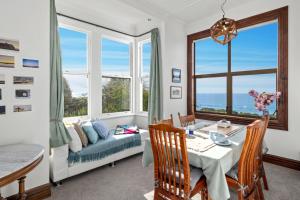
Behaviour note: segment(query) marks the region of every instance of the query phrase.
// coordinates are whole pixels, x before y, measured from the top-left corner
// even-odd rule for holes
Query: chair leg
[[[265,190],[269,190],[267,179],[264,167],[263,163],[262,166],[262,177]]]
[[[208,193],[207,188],[203,188],[205,189],[202,189],[201,194],[201,200],[208,200]]]
[[[160,198],[157,190],[154,190],[154,200],[159,200]]]
[[[261,181],[259,180],[257,184],[258,195],[260,200],[264,200],[264,196],[262,188]]]

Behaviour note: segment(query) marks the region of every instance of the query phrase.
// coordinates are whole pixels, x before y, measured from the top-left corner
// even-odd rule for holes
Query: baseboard
[[[51,196],[51,184],[49,183],[47,184],[46,184],[30,189],[26,191],[27,196],[26,200],[42,200],[47,198]],[[17,200],[18,198],[18,194],[11,196],[6,199],[8,200]]]
[[[277,165],[292,169],[300,171],[300,161],[291,159],[278,156],[269,154],[265,154],[267,155],[264,155],[263,160],[266,162]]]

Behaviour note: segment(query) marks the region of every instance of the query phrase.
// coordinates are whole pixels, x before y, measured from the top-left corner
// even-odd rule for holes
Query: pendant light
[[[221,9],[223,13],[223,18],[216,22],[210,29],[211,36],[213,40],[223,45],[227,44],[228,43],[237,36],[237,28],[236,21],[232,19],[228,18],[225,18],[225,15],[224,6],[227,2],[227,0],[225,0],[221,6]]]

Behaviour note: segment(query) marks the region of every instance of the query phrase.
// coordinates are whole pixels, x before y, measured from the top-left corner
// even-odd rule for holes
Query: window
[[[88,97],[88,81],[87,58],[87,34],[85,33],[61,27],[59,29],[61,45],[62,59],[63,80],[64,90],[64,117],[68,117],[81,116],[87,115]]]
[[[195,112],[197,117],[214,120],[225,118],[237,123],[243,123],[247,124],[253,121],[253,118],[259,117],[260,113],[255,109],[253,99],[247,94],[252,88],[261,92],[271,92],[282,91],[282,96],[279,101],[274,103],[268,108],[271,115],[270,127],[274,128],[287,130],[287,36],[287,7],[259,15],[238,21],[238,25],[239,31],[238,36],[226,45],[221,45],[213,41],[208,30],[194,34],[188,36],[188,72],[189,76],[188,87],[189,91],[193,90],[188,96],[188,113]]]
[[[130,44],[117,41],[111,39],[103,38],[101,41],[102,46],[101,51],[101,59],[102,81],[102,113],[111,113],[131,111],[131,88],[132,84],[131,69],[130,48]]]
[[[147,40],[140,42],[139,46],[140,56],[140,68],[141,86],[142,90],[141,101],[142,102],[141,107],[141,111],[146,112],[148,111],[148,102],[149,90],[150,84],[149,86],[150,80],[150,70],[151,50],[151,44],[150,40]]]

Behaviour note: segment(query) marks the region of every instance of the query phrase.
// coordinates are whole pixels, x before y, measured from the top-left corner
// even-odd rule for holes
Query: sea
[[[222,109],[226,109],[227,99],[226,94],[212,94],[214,93],[205,94],[201,93],[200,95],[199,92],[196,96],[196,110],[200,110],[204,108]],[[254,101],[253,97],[249,96],[249,94],[244,94],[238,93],[240,94],[233,94],[233,111],[245,113],[257,114],[261,116],[262,112],[257,110],[254,105]],[[273,102],[268,108],[270,114],[273,114],[276,110],[276,102]]]

